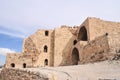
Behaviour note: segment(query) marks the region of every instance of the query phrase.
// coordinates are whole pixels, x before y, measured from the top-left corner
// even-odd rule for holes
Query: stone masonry
[[[54,30],[43,30],[41,29],[36,32],[27,38],[24,39],[24,41],[22,51],[21,53],[10,54],[8,53],[5,66],[7,68],[13,67],[18,68],[26,68],[35,67],[54,66],[59,66],[74,65],[92,62],[107,60],[108,59],[118,59],[118,58],[120,54],[120,22],[115,22],[100,20],[102,19],[92,17],[88,17],[80,26],[73,26],[75,27],[66,26],[64,25],[59,28],[55,28]]]

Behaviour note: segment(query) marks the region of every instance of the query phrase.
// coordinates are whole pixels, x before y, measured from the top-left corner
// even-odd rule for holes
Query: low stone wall
[[[2,80],[49,80],[48,77],[48,75],[44,74],[44,75],[39,73],[39,72],[30,71],[25,69],[16,69],[8,68],[4,68],[3,70],[2,68],[1,75]],[[1,80],[1,79],[0,78],[0,80]]]

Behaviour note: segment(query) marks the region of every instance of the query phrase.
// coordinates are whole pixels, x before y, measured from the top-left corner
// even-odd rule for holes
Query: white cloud
[[[15,37],[21,38],[25,38],[25,35],[15,33],[3,31],[0,31],[1,34],[4,34],[9,35]]]
[[[15,51],[8,48],[0,48],[0,55],[6,55],[8,53],[15,53]]]

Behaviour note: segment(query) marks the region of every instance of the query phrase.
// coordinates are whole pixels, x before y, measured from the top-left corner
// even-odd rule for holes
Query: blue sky
[[[120,0],[0,0],[0,65],[4,63],[5,62],[5,58],[6,52],[20,52],[22,47],[22,43],[24,38],[32,34],[38,29],[53,29],[57,27],[60,27],[60,25],[68,25],[70,26],[79,25],[88,17],[97,17],[102,19],[107,20],[113,21],[120,22]]]

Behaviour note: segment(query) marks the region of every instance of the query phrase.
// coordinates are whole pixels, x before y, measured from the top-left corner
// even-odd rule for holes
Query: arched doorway
[[[48,59],[45,59],[44,64],[46,67],[48,64]]]
[[[87,41],[88,40],[87,31],[85,27],[86,26],[84,26],[80,28],[78,36],[78,40],[85,41]]]
[[[73,65],[77,65],[79,61],[79,52],[77,48],[74,48],[72,52],[72,59]]]

